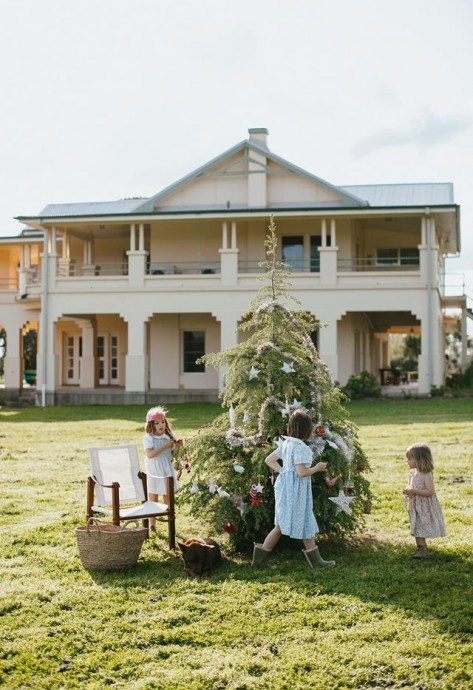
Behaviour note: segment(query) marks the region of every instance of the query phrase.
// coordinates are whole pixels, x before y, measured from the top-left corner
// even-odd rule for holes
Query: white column
[[[324,217],[321,222],[321,246],[326,248],[327,244],[327,225],[326,220]]]
[[[4,382],[5,388],[19,393],[22,386],[22,351],[21,328],[17,326],[6,328],[7,335],[6,340],[6,353],[4,359]]]
[[[140,222],[139,227],[139,251],[143,252],[144,250],[144,224]]]
[[[136,250],[136,241],[135,228],[135,224],[131,224],[130,227],[130,251],[132,252]]]
[[[143,316],[135,313],[128,316],[127,320],[128,342],[128,351],[126,357],[126,365],[125,388],[127,393],[139,393],[143,402],[145,394],[148,389],[149,367],[149,357],[147,351],[147,322],[143,320]]]
[[[319,330],[319,355],[321,359],[328,367],[332,374],[333,380],[338,380],[339,373],[338,358],[338,323],[337,316],[330,312],[318,312],[321,323],[325,324]]]
[[[80,361],[80,388],[94,388],[98,386],[98,362],[96,354],[96,337],[97,333],[95,320],[83,320],[81,319],[79,323],[82,331],[82,355]]]
[[[320,281],[321,285],[335,285],[337,282],[337,271],[338,249],[335,242],[336,232],[336,227],[335,220],[331,218],[330,225],[331,241],[329,246],[327,245],[326,226],[326,222],[323,218],[322,225],[322,245],[319,249],[320,263]]]
[[[336,244],[336,223],[335,219],[331,219],[330,224],[330,246],[335,248]]]
[[[226,221],[225,220],[222,224],[222,249],[226,250],[227,248],[228,250],[228,225]]]
[[[236,222],[232,220],[231,227],[231,247],[228,249],[228,224],[225,220],[222,225],[222,249],[219,249],[221,269],[221,279],[222,285],[231,286],[237,285],[238,281],[238,259],[239,251],[237,248],[237,239]]]
[[[238,322],[241,317],[241,312],[226,311],[222,312],[212,312],[213,316],[220,322],[220,352],[238,344],[238,335],[237,330]],[[225,372],[224,370],[219,370],[219,389],[223,390]]]

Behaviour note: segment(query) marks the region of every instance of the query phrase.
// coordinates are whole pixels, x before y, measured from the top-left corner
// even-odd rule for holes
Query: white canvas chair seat
[[[119,514],[121,520],[137,518],[140,519],[167,513],[168,509],[167,505],[163,503],[148,500],[143,503],[136,506],[125,508],[119,508]],[[112,509],[108,509],[101,506],[97,506],[93,505],[92,511],[106,515],[112,515],[113,513]]]
[[[163,517],[167,518],[169,529],[169,542],[170,548],[175,548],[174,481],[172,477],[168,478],[167,504],[148,500],[147,491],[146,473],[141,471],[138,450],[136,444],[102,448],[89,448],[89,456],[91,472],[88,482],[87,517],[91,517],[95,514],[110,515],[114,523],[119,525],[120,521],[138,518],[146,521],[151,517]]]

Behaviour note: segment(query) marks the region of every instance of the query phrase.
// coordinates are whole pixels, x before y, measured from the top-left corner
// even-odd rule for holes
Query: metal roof
[[[390,207],[401,206],[425,206],[434,205],[454,204],[453,183],[413,183],[411,184],[389,184],[355,185],[341,186],[340,188],[356,196],[365,200],[372,206]]]
[[[114,201],[49,204],[38,214],[39,218],[79,216],[109,215],[130,213],[143,204],[144,198],[135,198],[133,199],[122,199]]]

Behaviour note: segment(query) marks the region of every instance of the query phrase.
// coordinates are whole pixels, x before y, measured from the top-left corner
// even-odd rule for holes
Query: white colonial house
[[[195,362],[201,354],[227,348],[238,342],[237,325],[259,287],[260,261],[264,259],[264,241],[271,215],[276,223],[280,258],[292,265],[292,287],[301,307],[323,324],[317,336],[318,351],[342,386],[351,374],[368,370],[385,382],[383,375],[390,365],[389,333],[420,333],[422,348],[419,361],[418,390],[422,395],[445,382],[445,337],[448,309],[457,308],[463,339],[463,366],[466,362],[466,297],[446,297],[444,288],[445,258],[460,251],[459,209],[450,183],[336,186],[300,168],[269,151],[266,128],[256,128],[244,140],[151,198],[124,199],[112,202],[48,204],[36,217],[18,216],[26,227],[18,236],[0,239],[0,327],[6,331],[3,400],[21,397],[24,379],[23,340],[28,329],[38,330],[36,397],[39,404],[134,403],[216,400],[223,375]]]

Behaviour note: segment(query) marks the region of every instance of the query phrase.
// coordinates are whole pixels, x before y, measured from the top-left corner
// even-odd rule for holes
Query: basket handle
[[[124,522],[122,526],[124,529],[128,529],[130,525],[134,524],[134,529],[138,529],[140,527],[139,522],[139,520],[135,519],[131,520],[129,520]]]
[[[90,517],[87,522],[86,529],[88,534],[90,534],[91,528],[91,527],[95,527],[95,531],[101,533],[100,525],[103,524],[101,525],[107,524],[102,521],[101,521],[94,517]]]

